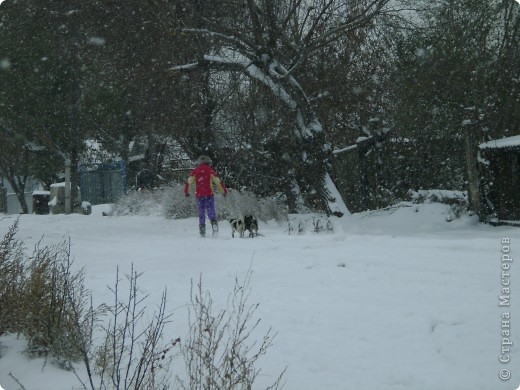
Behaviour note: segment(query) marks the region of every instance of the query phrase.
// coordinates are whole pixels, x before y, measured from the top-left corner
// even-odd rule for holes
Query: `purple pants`
[[[212,221],[216,221],[216,213],[215,209],[214,196],[205,196],[203,197],[197,197],[196,201],[197,205],[199,220],[199,225],[205,225],[205,215],[207,210],[208,218]]]

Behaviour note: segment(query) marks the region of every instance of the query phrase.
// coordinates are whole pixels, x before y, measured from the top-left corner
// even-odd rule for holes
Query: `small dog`
[[[230,222],[232,230],[232,235],[233,239],[234,237],[235,232],[238,232],[241,238],[244,237],[245,227],[244,217],[240,217],[240,218],[230,219]]]
[[[240,237],[243,238],[246,230],[249,232],[249,237],[253,237],[258,235],[258,223],[256,218],[251,215],[246,215],[246,216],[233,219],[230,219],[230,222],[232,230],[232,237],[234,238],[235,232],[239,233]]]
[[[258,236],[258,222],[257,220],[254,216],[250,215],[246,215],[244,218],[245,231],[246,230],[250,231],[249,232],[249,237],[253,237]]]

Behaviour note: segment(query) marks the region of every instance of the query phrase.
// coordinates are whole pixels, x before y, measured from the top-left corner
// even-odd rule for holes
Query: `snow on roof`
[[[520,147],[520,135],[509,137],[508,137],[496,140],[492,140],[481,144],[479,146],[480,149],[495,149],[515,147]]]
[[[131,162],[143,160],[145,159],[145,154],[141,154],[137,155],[131,156],[128,158],[128,162]]]

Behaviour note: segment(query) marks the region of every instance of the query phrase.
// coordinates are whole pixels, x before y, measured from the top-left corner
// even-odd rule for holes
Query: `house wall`
[[[495,171],[496,178],[498,185],[498,212],[500,220],[507,220],[520,221],[520,165],[520,152],[501,152],[493,163],[497,164]]]
[[[15,193],[7,180],[3,178],[0,178],[0,186],[5,196],[4,200],[5,204],[0,199],[0,213],[2,210],[7,214],[18,214],[22,212],[21,206]],[[33,206],[32,195],[33,191],[40,188],[40,184],[37,180],[29,178],[27,181],[26,186],[25,196],[29,211],[29,213],[33,213]]]
[[[479,152],[481,157],[479,169],[481,177],[480,190],[482,204],[485,206],[485,215],[483,216],[488,222],[497,223],[509,221],[513,221],[520,222],[520,148],[496,149],[488,148]]]

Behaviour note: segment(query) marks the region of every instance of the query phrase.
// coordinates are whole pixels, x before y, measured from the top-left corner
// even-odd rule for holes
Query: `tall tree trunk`
[[[483,218],[480,199],[479,182],[479,177],[477,163],[477,147],[475,138],[476,128],[475,124],[467,124],[465,130],[465,148],[466,166],[468,187],[468,194],[469,208],[477,214],[481,220]]]

